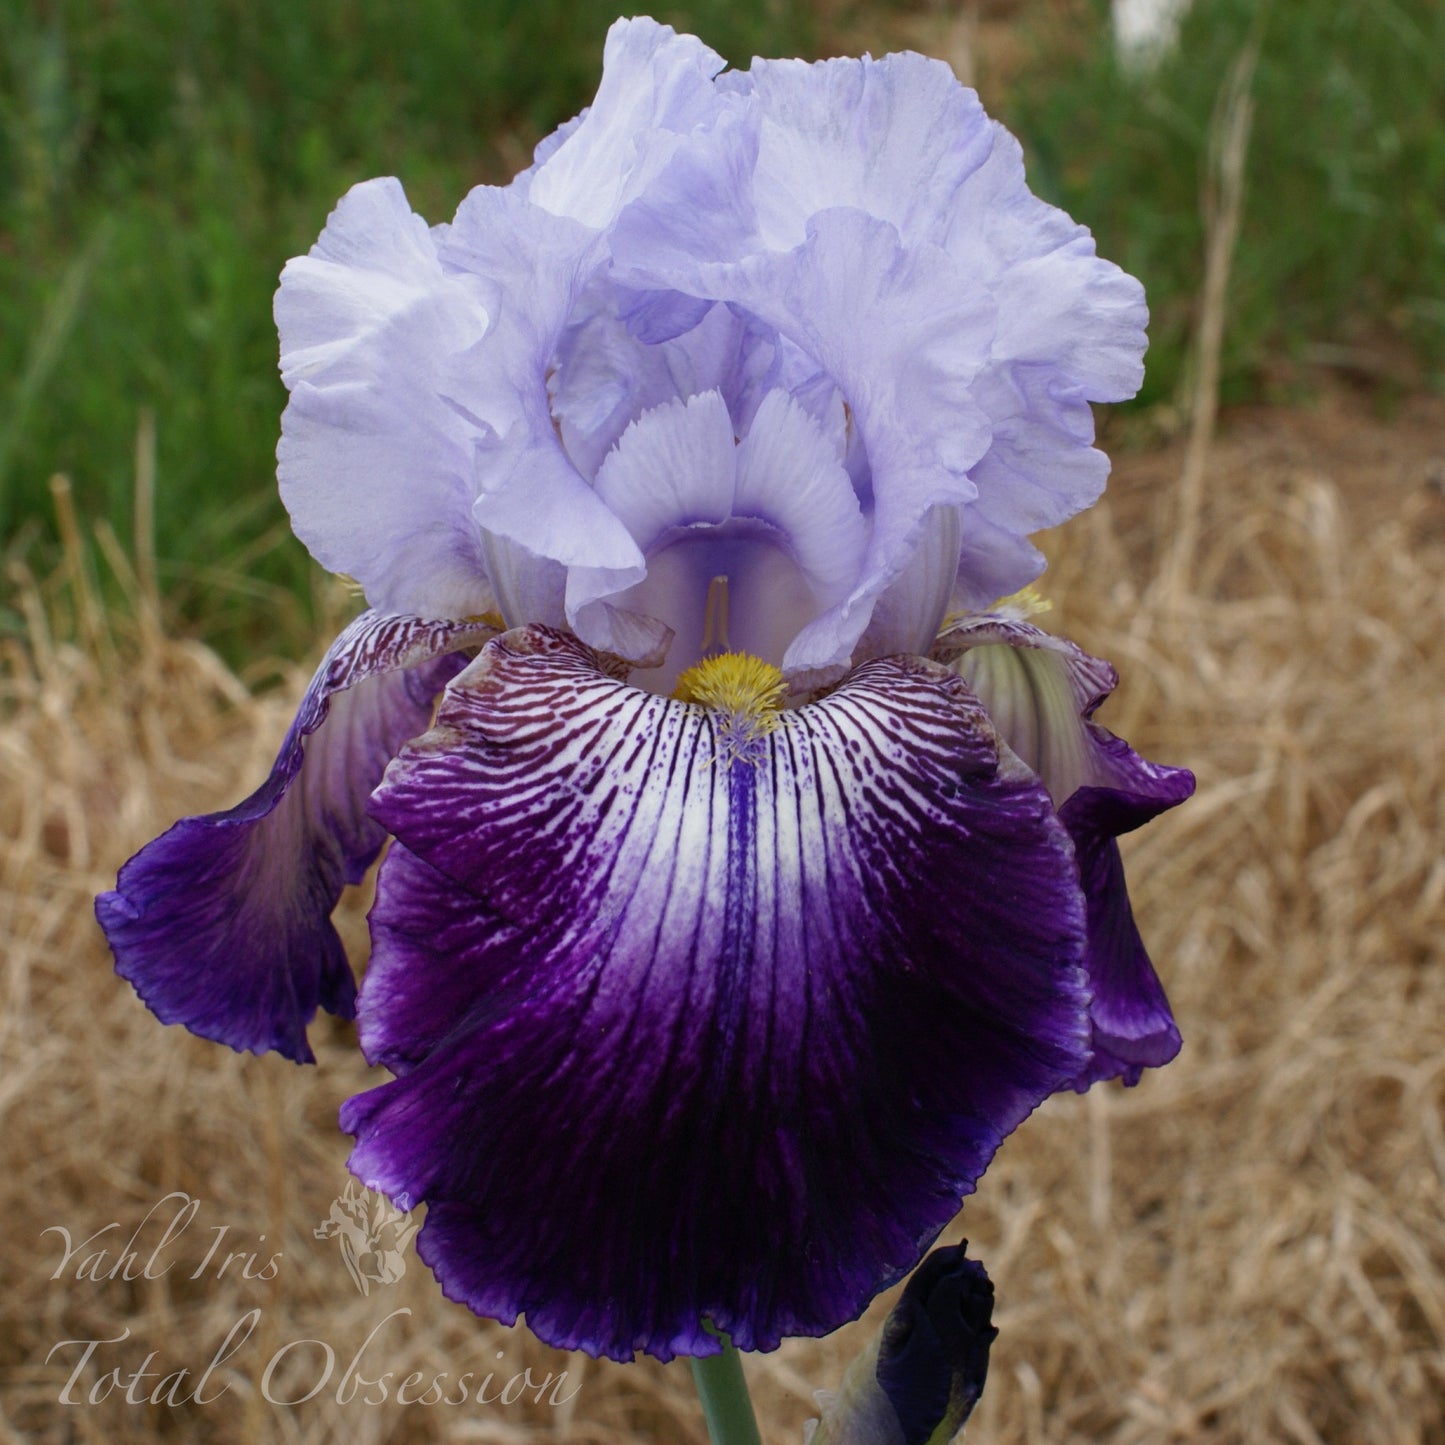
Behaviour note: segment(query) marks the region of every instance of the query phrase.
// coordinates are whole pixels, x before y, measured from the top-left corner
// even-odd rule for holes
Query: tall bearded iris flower
[[[612,28],[596,104],[553,135],[511,186],[473,190],[450,225],[427,227],[391,179],[352,189],[309,254],[287,265],[276,303],[287,406],[278,475],[297,533],[323,565],[358,579],[371,604],[327,653],[267,783],[231,812],[181,822],[131,860],[97,908],[122,972],[160,1018],[239,1048],[310,1059],[305,1030],[317,1007],[357,1019],[362,1050],[397,1076],[345,1105],[355,1173],[402,1204],[428,1206],[418,1248],[450,1297],[558,1344],[619,1358],[713,1353],[721,1330],[746,1350],[833,1329],[915,1265],[1014,1126],[1051,1093],[1168,1061],[1179,1038],[1131,918],[1115,837],[1189,794],[1189,774],[1148,764],[1091,720],[1114,673],[995,599],[1025,587],[1043,566],[1027,536],[1090,505],[1106,479],[1088,404],[1127,397],[1139,384],[1146,312],[1139,284],[1096,256],[1089,234],[1027,191],[1017,144],[942,65],[912,54],[825,62],[759,61],[735,74],[697,40],[641,19]],[[328,912],[387,840],[359,1000]]]

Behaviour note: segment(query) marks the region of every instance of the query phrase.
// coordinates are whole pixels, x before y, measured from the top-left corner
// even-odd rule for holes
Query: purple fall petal
[[[537,628],[498,638],[448,690],[433,730],[403,750],[374,796],[373,812],[399,839],[383,866],[373,918],[374,954],[358,1008],[363,1049],[401,1077],[348,1102],[342,1125],[358,1137],[350,1166],[368,1184],[429,1210],[418,1247],[449,1295],[482,1314],[526,1322],[543,1340],[617,1358],[715,1352],[704,1318],[749,1350],[836,1328],[913,1265],[982,1172],[1002,1137],[1047,1095],[1076,1077],[1089,1056],[1083,908],[1070,845],[1039,782],[996,744],[994,729],[956,676],[918,658],[867,663],[824,701],[777,715],[774,730],[744,737],[722,712],[649,694],[610,678],[575,639]]]
[[[122,866],[116,889],[97,898],[96,914],[116,957],[116,968],[164,1023],[181,1023],[200,1036],[259,1054],[272,1049],[297,1062],[314,1061],[305,1029],[319,1006],[338,1016],[352,1017],[356,985],[330,915],[344,884],[357,882],[380,850],[386,834],[365,812],[366,798],[400,745],[427,727],[435,695],[467,662],[458,649],[479,645],[496,630],[475,622],[439,622],[367,612],[339,635],[312,680],[267,781],[244,802],[225,812],[181,820]]]
[[[1190,797],[1195,786],[1191,772],[1146,761],[1091,718],[1118,682],[1111,665],[1013,615],[981,615],[962,619],[939,638],[934,655],[949,659],[982,701],[1006,742],[1046,784],[1074,843],[1088,914],[1087,966],[1092,992],[1093,1057],[1072,1085],[1082,1092],[1098,1080],[1121,1077],[1127,1085],[1137,1083],[1144,1068],[1166,1064],[1179,1052],[1181,1040],[1161,984],[1145,950],[1133,918],[1117,838]]]
[[[1194,776],[1186,770],[1156,766],[1138,757],[1124,742],[1097,725],[1088,724],[1096,748],[1111,756],[1111,771],[1121,786],[1083,786],[1060,808],[1060,818],[1074,840],[1081,882],[1087,900],[1089,945],[1087,963],[1092,988],[1093,1058],[1073,1086],[1081,1092],[1099,1080],[1121,1076],[1128,1085],[1137,1083],[1145,1067],[1159,1067],[1176,1057],[1182,1042],[1161,983],[1149,959],[1132,914],[1117,837],[1187,799],[1194,791]]]

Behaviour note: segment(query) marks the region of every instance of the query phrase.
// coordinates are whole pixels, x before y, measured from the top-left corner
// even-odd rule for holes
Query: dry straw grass
[[[1421,400],[1384,426],[1344,400],[1310,415],[1242,417],[1210,456],[1189,593],[1159,594],[1158,565],[1176,525],[1177,452],[1136,458],[1121,467],[1108,500],[1059,540],[1052,581],[1058,627],[1117,661],[1126,681],[1105,717],[1151,755],[1197,769],[1198,797],[1131,841],[1133,895],[1188,1039],[1182,1057],[1138,1088],[1054,1099],[1009,1141],[960,1220],[997,1281],[1001,1332],[988,1391],[968,1435],[975,1442],[1445,1442],[1445,971],[1441,964],[1445,626],[1445,501],[1438,488],[1445,406]],[[344,1026],[320,1026],[316,1070],[240,1056],[157,1025],[112,971],[89,907],[124,857],[178,815],[230,803],[262,777],[305,675],[295,667],[268,693],[232,675],[200,644],[166,636],[144,582],[123,616],[101,612],[71,525],[69,565],[45,580],[13,567],[6,588],[28,631],[0,642],[0,954],[3,958],[0,1439],[46,1441],[700,1441],[703,1435],[685,1367],[620,1367],[565,1357],[445,1302],[420,1264],[364,1297],[351,1285],[335,1243],[312,1235],[346,1181],[336,1107],[367,1080]],[[568,1372],[565,1403],[372,1404],[336,1398],[351,1354],[374,1332],[360,1374],[495,1375],[491,1396],[522,1370]],[[812,1387],[833,1385],[867,1325],[749,1362],[771,1442],[797,1441]],[[87,1403],[87,1392],[116,1368],[191,1371],[182,1401],[231,1328],[254,1310],[256,1329],[210,1379],[204,1404]],[[159,1252],[153,1278],[76,1278],[82,1256],[122,1242],[174,1190],[200,1201],[192,1224]],[[335,1350],[336,1374],[314,1399],[286,1410],[262,1397],[263,1367],[287,1342],[310,1339]],[[286,1353],[270,1392],[302,1391],[325,1360],[321,1344]],[[273,1278],[248,1278],[220,1259],[280,1250]],[[67,1406],[61,1391],[86,1339],[106,1339]],[[141,1228],[137,1265],[159,1244],[174,1201]],[[364,898],[344,901],[344,928],[362,956]],[[58,1274],[63,1245],[115,1224]],[[112,566],[127,571],[121,549],[101,538]]]

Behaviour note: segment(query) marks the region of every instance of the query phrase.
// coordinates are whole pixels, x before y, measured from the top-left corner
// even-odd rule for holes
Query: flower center
[[[751,723],[757,735],[772,730],[782,707],[786,685],[781,669],[747,653],[724,652],[707,658],[681,673],[673,696],[682,701],[695,703],[731,714],[738,720]]]
[[[649,550],[647,579],[615,599],[623,607],[665,621],[676,633],[664,667],[634,673],[633,682],[662,694],[673,692],[683,671],[715,652],[740,652],[779,665],[794,634],[818,611],[818,603],[788,544],[788,536],[760,519],[734,517],[720,525],[690,525],[670,530]]]
[[[681,673],[673,696],[681,701],[698,704],[718,713],[716,738],[719,748],[718,761],[729,766],[735,762],[756,763],[760,759],[759,743],[778,726],[786,685],[781,669],[747,653],[723,652],[708,657]]]

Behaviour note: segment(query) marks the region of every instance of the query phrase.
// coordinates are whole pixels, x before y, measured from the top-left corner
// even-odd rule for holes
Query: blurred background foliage
[[[146,554],[152,540],[136,535],[136,475],[155,476],[154,553],[167,608],[234,658],[260,639],[301,652],[309,647],[315,570],[290,534],[274,490],[274,448],[285,395],[277,378],[270,300],[282,264],[312,244],[336,198],[363,177],[397,174],[420,213],[444,220],[470,185],[503,180],[527,163],[532,143],[591,96],[613,6],[591,0],[258,0],[11,0],[0,7],[0,550],[8,560],[54,546],[49,477],[69,475],[84,521],[106,521],[127,546]],[[1226,73],[1247,44],[1258,45],[1244,218],[1233,270],[1223,374],[1224,400],[1300,400],[1321,366],[1360,374],[1387,404],[1398,387],[1441,384],[1445,351],[1445,4],[1420,0],[1194,0],[1176,49],[1147,74],[1120,67],[1112,49],[1107,0],[953,0],[952,6],[819,0],[692,0],[654,13],[703,37],[736,64],[755,53],[809,55],[927,45],[929,35],[966,33],[980,41],[971,64],[986,105],[1024,140],[1033,187],[1094,229],[1102,252],[1144,279],[1154,316],[1148,378],[1135,414],[1167,431],[1187,376],[1203,256],[1201,196],[1214,117]]]

